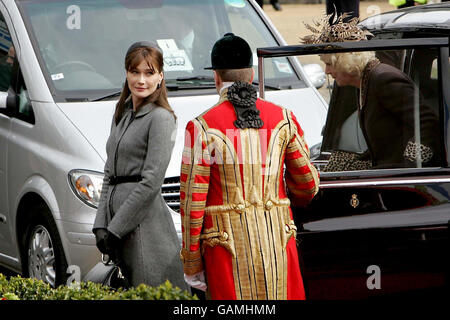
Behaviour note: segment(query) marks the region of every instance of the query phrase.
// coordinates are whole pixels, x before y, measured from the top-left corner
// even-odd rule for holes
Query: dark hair
[[[146,61],[149,67],[154,71],[163,72],[163,56],[161,52],[158,48],[150,46],[141,46],[128,51],[125,60],[125,70],[130,71],[138,66],[142,61]],[[155,90],[150,96],[144,99],[140,105],[136,106],[137,111],[140,107],[150,102],[154,103],[156,106],[161,107],[171,112],[175,119],[176,119],[175,113],[169,104],[167,96],[167,90],[165,84],[165,80],[163,77],[160,87]],[[131,93],[126,80],[115,110],[114,118],[116,125],[119,123],[125,110],[126,101]]]

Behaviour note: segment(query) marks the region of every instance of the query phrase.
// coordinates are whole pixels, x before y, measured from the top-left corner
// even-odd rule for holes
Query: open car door
[[[439,294],[449,290],[450,251],[449,228],[450,214],[449,121],[450,103],[449,38],[421,39],[378,40],[261,48],[257,50],[260,82],[259,95],[264,99],[264,59],[287,56],[326,55],[356,52],[373,52],[380,63],[395,68],[411,81],[413,90],[406,94],[392,83],[369,95],[367,91],[373,90],[376,83],[372,76],[360,88],[334,85],[319,154],[311,159],[320,172],[320,191],[307,208],[292,208],[298,231],[298,248],[307,299],[346,299],[396,295]],[[407,144],[422,147],[431,146],[432,155],[412,155],[409,148],[400,153],[411,161],[396,162],[389,158],[392,152],[385,152],[400,139],[409,139]],[[353,155],[370,166],[351,165]],[[393,113],[395,126],[379,115]],[[376,156],[374,144],[381,150]],[[303,101],[291,101],[300,105]]]

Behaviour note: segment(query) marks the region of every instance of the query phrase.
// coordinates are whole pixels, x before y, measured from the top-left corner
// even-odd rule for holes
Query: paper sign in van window
[[[245,7],[246,4],[244,0],[225,0],[225,2],[227,5],[239,8],[241,8]]]
[[[164,52],[169,51],[178,50],[178,48],[174,39],[158,39],[157,42],[159,46],[163,51]]]
[[[64,77],[63,73],[59,73],[57,74],[53,74],[51,75],[51,79],[54,81],[62,79],[64,79]]]
[[[164,65],[164,72],[177,71],[192,71],[193,67],[191,62],[185,50],[180,50],[176,44],[175,39],[158,39],[157,42],[159,46],[163,51]]]

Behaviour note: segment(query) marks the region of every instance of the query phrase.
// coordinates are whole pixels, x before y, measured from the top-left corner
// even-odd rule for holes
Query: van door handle
[[[1,214],[0,215],[0,223],[2,223],[6,224],[7,219],[6,216],[5,216]]]

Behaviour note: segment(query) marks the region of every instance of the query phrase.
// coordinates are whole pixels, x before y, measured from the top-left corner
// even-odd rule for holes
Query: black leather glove
[[[106,244],[106,239],[108,234],[108,230],[104,228],[97,228],[99,229],[95,229],[94,232],[96,240],[96,245],[100,252],[104,254],[108,254]]]
[[[120,240],[121,239],[117,237],[112,233],[108,231],[107,230],[107,234],[105,238],[105,245],[107,253],[112,257],[116,255],[115,254],[119,246]]]

